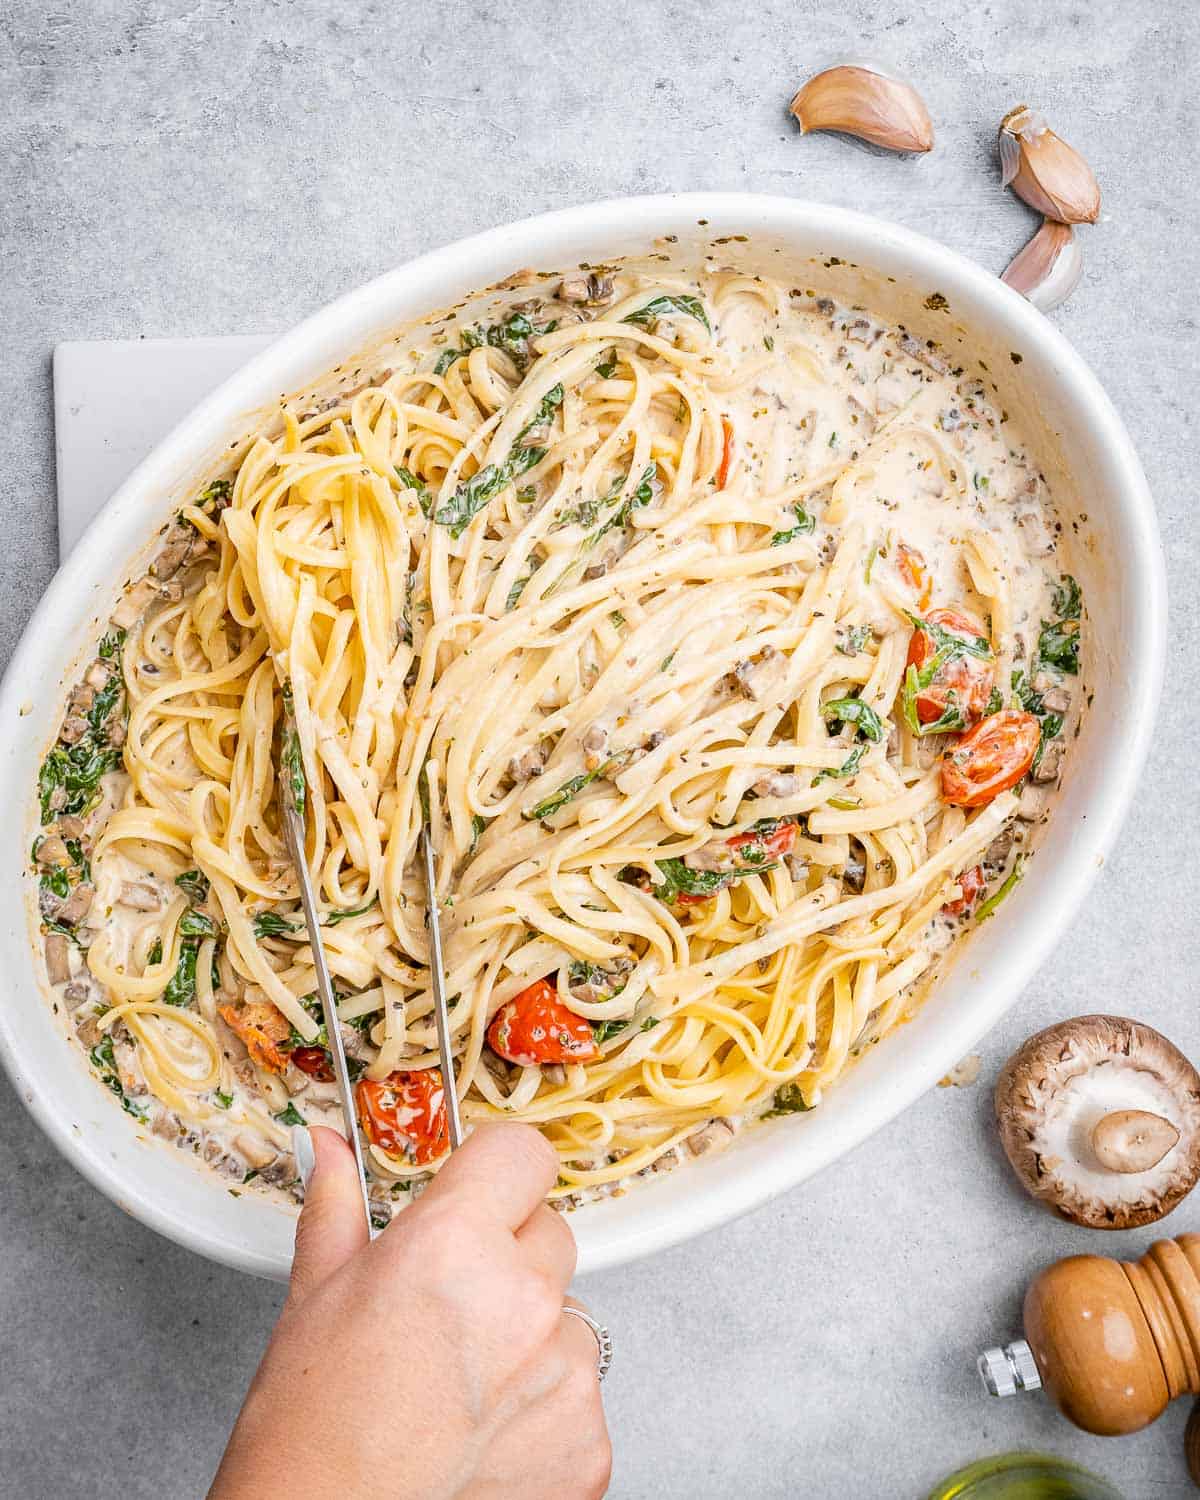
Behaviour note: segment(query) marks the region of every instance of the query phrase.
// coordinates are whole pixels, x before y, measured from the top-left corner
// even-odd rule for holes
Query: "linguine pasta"
[[[820,298],[731,272],[662,279],[620,268],[567,279],[554,296],[508,292],[488,323],[459,318],[409,333],[367,381],[317,410],[282,406],[239,451],[239,463],[182,509],[149,576],[126,593],[43,773],[40,867],[51,981],[63,987],[94,1066],[128,1111],[231,1174],[294,1185],[287,1126],[337,1118],[308,946],[276,810],[280,763],[305,797],[310,864],[360,1095],[378,1214],[435,1168],[445,1145],[417,838],[426,808],[437,857],[458,1090],[466,1122],[512,1117],[540,1126],[562,1158],[557,1196],[571,1202],[720,1143],[746,1118],[813,1108],[854,1058],[902,1020],[955,941],[1010,888],[1058,767],[1077,651],[1078,597],[1053,568],[1054,524],[1042,484],[983,388],[906,334]],[[1033,735],[1020,777],[974,804],[947,767],[979,723]],[[94,785],[63,768],[83,746],[101,759]]]

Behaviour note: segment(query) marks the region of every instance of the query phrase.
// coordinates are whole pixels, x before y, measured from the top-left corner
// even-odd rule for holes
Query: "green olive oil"
[[[1031,1453],[1013,1453],[983,1459],[951,1475],[930,1493],[928,1500],[1122,1500],[1122,1496],[1107,1481],[1073,1464],[1050,1455]]]

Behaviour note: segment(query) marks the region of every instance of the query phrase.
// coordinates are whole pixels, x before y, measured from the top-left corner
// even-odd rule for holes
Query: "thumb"
[[[337,1131],[327,1127],[293,1126],[293,1150],[306,1193],[297,1228],[288,1300],[292,1305],[304,1299],[370,1241],[363,1211],[362,1192],[353,1153],[345,1139]]]

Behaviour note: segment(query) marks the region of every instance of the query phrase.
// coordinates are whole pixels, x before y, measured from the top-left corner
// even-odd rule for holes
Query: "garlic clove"
[[[934,130],[924,102],[912,86],[870,67],[846,64],[830,68],[809,79],[791,100],[790,111],[805,134],[814,131],[835,131],[852,135],[887,149],[902,152],[929,152],[934,144]]]
[[[1048,312],[1066,300],[1079,282],[1083,269],[1082,253],[1071,225],[1044,218],[1042,225],[1031,240],[1017,255],[1003,273],[1001,279],[1023,295],[1039,310]]]
[[[1002,186],[1008,186],[1033,208],[1048,218],[1071,224],[1096,222],[1101,208],[1100,189],[1091,168],[1082,156],[1052,131],[1041,114],[1025,105],[1019,105],[1008,113],[1001,122],[999,133]]]

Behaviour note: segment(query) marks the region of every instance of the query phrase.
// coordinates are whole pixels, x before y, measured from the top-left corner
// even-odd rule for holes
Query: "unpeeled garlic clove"
[[[929,152],[934,144],[933,126],[923,100],[911,86],[870,67],[846,64],[830,68],[809,79],[791,100],[790,109],[804,134],[813,131],[834,131],[850,134],[884,148],[902,152]]]
[[[1002,185],[1008,186],[1033,208],[1048,218],[1068,223],[1094,223],[1099,215],[1101,204],[1100,190],[1092,170],[1082,156],[1052,131],[1041,114],[1025,105],[1019,105],[1003,118],[999,132]]]
[[[1045,218],[1032,240],[1017,254],[1000,278],[1023,295],[1039,310],[1047,312],[1064,302],[1075,288],[1082,274],[1082,253],[1071,225]]]

